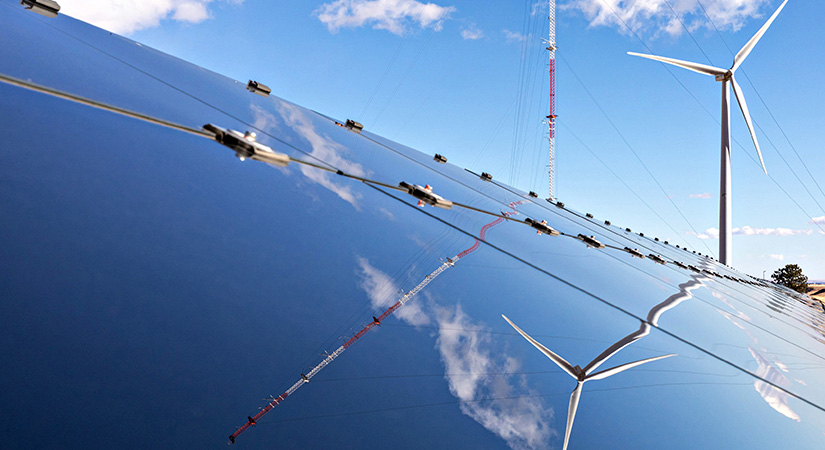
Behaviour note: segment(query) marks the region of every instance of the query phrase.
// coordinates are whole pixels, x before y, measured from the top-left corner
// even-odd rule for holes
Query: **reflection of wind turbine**
[[[556,354],[528,335],[506,317],[502,315],[505,320],[519,333],[569,375],[577,380],[577,384],[570,398],[566,429],[563,450],[567,448],[583,384],[587,381],[603,379],[640,365],[657,360],[673,356],[676,354],[665,355],[628,363],[594,373],[592,372],[618,351],[645,335],[649,333],[649,325],[645,322],[639,331],[627,336],[606,350],[582,369],[579,365],[573,366],[563,358]]]
[[[720,190],[719,261],[728,265],[732,264],[731,194],[730,167],[730,104],[728,83],[730,82],[753,141],[763,169],[767,173],[746,103],[740,87],[734,77],[734,73],[749,54],[788,1],[785,0],[771,17],[735,56],[732,67],[726,70],[707,65],[658,56],[629,52],[630,55],[642,57],[666,63],[704,74],[714,76],[716,80],[722,82],[721,153]]]

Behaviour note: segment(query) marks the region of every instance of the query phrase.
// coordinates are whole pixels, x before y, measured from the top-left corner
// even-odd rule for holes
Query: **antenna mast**
[[[555,200],[556,196],[555,187],[555,123],[556,119],[555,106],[555,53],[556,49],[555,32],[555,0],[549,0],[549,12],[548,16],[549,24],[549,34],[546,42],[549,55],[549,113],[547,117],[549,148],[549,162],[548,166],[549,182],[549,195],[548,199]]]

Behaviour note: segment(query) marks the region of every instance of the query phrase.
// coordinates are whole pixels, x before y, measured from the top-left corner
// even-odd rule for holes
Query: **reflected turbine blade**
[[[561,357],[553,352],[531,337],[523,331],[505,316],[501,316],[520,334],[555,363],[563,370],[571,376],[578,379],[578,376],[576,375],[572,365]]]
[[[625,364],[609,369],[596,373],[587,377],[585,381],[594,380],[598,380],[606,378],[631,368],[650,362],[674,356],[677,354],[669,354],[667,355],[659,356]]]
[[[698,63],[691,62],[670,58],[646,54],[635,53],[633,52],[628,52],[628,55],[640,57],[666,63],[687,69],[696,72],[712,76],[723,75],[728,72],[726,70]]]
[[[731,71],[735,71],[750,53],[756,44],[764,34],[783,8],[788,0],[785,0],[764,25],[760,29],[745,45],[737,54],[735,57],[733,66],[731,67]]]
[[[747,105],[740,86],[733,77],[731,79],[733,91],[740,107],[740,109],[744,117],[761,163],[764,171],[767,176],[767,173],[761,152],[753,126]]]
[[[583,369],[586,375],[587,374],[593,371],[615,354],[627,346],[645,336],[649,334],[650,326],[643,321],[640,329],[622,339],[614,344],[603,352],[587,365]]]
[[[563,450],[567,449],[572,429],[573,424],[575,417],[583,384],[580,380],[572,393],[570,399],[567,422],[565,435],[563,447]]]

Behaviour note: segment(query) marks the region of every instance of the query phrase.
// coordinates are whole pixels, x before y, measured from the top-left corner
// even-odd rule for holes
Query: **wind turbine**
[[[628,363],[594,373],[593,371],[608,359],[622,349],[649,333],[650,325],[644,321],[640,330],[629,335],[619,341],[603,352],[583,369],[579,365],[573,366],[564,359],[547,348],[524,332],[504,315],[501,316],[520,334],[529,342],[543,353],[564,371],[572,377],[577,380],[577,384],[571,395],[569,405],[563,450],[567,449],[569,440],[583,385],[586,381],[603,379],[640,365],[650,362],[674,356],[675,354],[659,356]]]
[[[765,174],[767,173],[748,109],[741,89],[734,77],[735,72],[746,58],[780,12],[789,0],[785,0],[770,18],[736,55],[732,67],[726,70],[707,65],[658,56],[628,52],[628,54],[667,63],[703,74],[714,76],[716,80],[722,82],[721,162],[720,179],[719,262],[732,266],[731,192],[730,153],[730,111],[729,82],[732,87],[750,133]]]

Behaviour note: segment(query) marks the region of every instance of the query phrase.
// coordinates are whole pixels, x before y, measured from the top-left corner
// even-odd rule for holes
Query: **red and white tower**
[[[555,30],[555,0],[549,0],[549,12],[548,16],[549,24],[549,34],[546,42],[549,55],[549,113],[547,117],[549,148],[549,162],[548,166],[549,182],[549,199],[555,200],[556,196],[555,183],[555,122],[557,117],[555,110],[555,53],[556,49]]]

